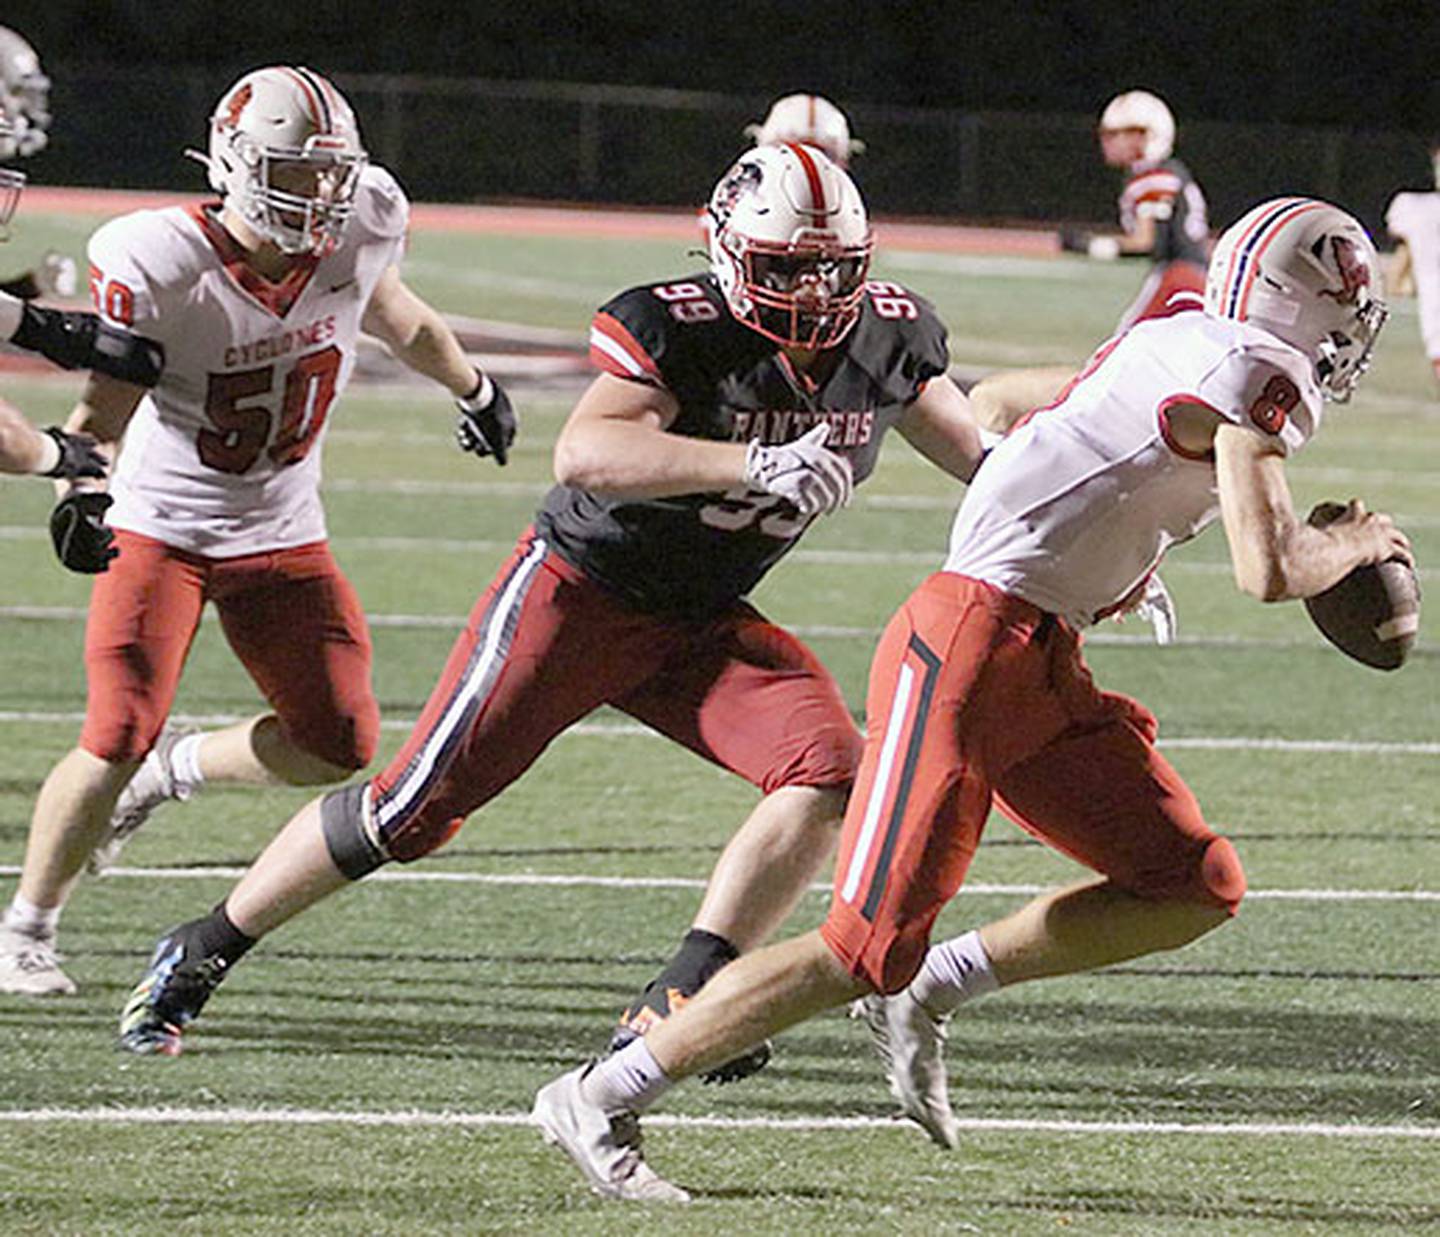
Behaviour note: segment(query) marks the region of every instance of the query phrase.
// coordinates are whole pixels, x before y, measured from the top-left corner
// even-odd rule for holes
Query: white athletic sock
[[[647,1108],[673,1085],[653,1057],[644,1039],[640,1037],[596,1065],[585,1077],[581,1085],[583,1097],[607,1113],[627,1111],[637,1113]]]
[[[204,783],[205,779],[199,765],[199,749],[206,736],[202,734],[193,734],[181,738],[175,745],[171,753],[171,771],[183,798]]]
[[[951,1012],[964,1002],[995,990],[1000,986],[977,931],[970,931],[961,936],[931,947],[920,970],[910,987],[911,995],[934,1014],[942,1016]]]
[[[31,903],[17,892],[3,915],[5,926],[29,936],[40,938],[50,938],[55,935],[60,915],[63,908],[59,906],[43,908]]]

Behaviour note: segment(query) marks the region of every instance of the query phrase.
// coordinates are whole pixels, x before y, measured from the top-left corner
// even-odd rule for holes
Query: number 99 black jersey
[[[794,368],[778,345],[734,319],[714,278],[708,274],[626,290],[601,307],[592,321],[590,357],[603,372],[665,388],[681,408],[669,432],[716,441],[780,443],[798,438],[824,419],[832,425],[827,446],[848,458],[858,485],[875,467],[884,431],[948,364],[945,329],[927,301],[895,283],[868,283],[859,319],[846,337],[805,371]],[[809,521],[785,500],[746,488],[645,500],[608,499],[574,487],[556,486],[547,496],[537,517],[537,529],[564,559],[643,609],[695,617],[717,613],[748,593],[797,540]]]

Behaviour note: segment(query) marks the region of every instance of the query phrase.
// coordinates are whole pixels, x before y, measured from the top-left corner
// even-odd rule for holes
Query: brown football
[[[1315,626],[1334,645],[1349,656],[1375,669],[1392,670],[1403,665],[1419,629],[1421,591],[1416,574],[1404,561],[1392,560],[1358,567],[1326,591],[1303,601]],[[1306,518],[1312,526],[1322,527],[1343,515],[1346,505],[1325,501],[1317,505]]]

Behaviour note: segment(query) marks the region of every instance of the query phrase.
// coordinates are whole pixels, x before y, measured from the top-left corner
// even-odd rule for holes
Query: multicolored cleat
[[[119,1047],[134,1054],[177,1056],[182,1050],[183,1029],[195,1019],[229,969],[225,959],[217,955],[195,958],[187,957],[186,931],[194,925],[188,924],[175,929],[159,942],[144,976],[131,993],[123,1009],[119,1024]]]
[[[647,1034],[673,1012],[687,1004],[694,994],[656,980],[647,985],[637,1001],[622,1013],[610,1040],[609,1052],[617,1052],[636,1039]],[[701,1074],[701,1080],[708,1084],[721,1084],[739,1081],[756,1073],[769,1063],[773,1050],[771,1042],[767,1040],[748,1051]]]

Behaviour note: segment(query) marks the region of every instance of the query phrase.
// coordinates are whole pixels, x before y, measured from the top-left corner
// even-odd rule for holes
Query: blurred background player
[[[42,72],[37,52],[19,33],[0,25],[0,107],[10,119],[10,132],[0,138],[0,160],[29,157],[41,150],[48,144],[50,79]],[[73,296],[77,289],[75,263],[70,257],[51,251],[45,254],[37,268],[0,281],[0,290],[25,300],[47,295]]]
[[[851,137],[849,122],[843,112],[826,98],[812,94],[797,93],[781,97],[773,103],[763,122],[746,126],[744,133],[758,145],[772,145],[790,142],[801,142],[821,149],[839,168],[848,169],[850,160],[865,149],[865,143]]]
[[[1396,194],[1386,210],[1386,228],[1396,243],[1390,283],[1392,292],[1402,295],[1414,295],[1417,300],[1422,343],[1436,380],[1440,385],[1440,134],[1428,144],[1436,190],[1425,192],[1406,191]]]
[[[441,317],[407,288],[397,272],[409,217],[407,200],[389,173],[368,162],[350,106],[329,81],[308,69],[280,66],[250,72],[225,93],[211,119],[207,168],[221,201],[137,212],[104,224],[89,242],[93,291],[107,319],[154,336],[168,352],[165,372],[151,396],[135,384],[93,374],[65,428],[93,434],[108,452],[125,436],[107,493],[95,482],[78,483],[56,509],[76,514],[74,533],[61,552],[72,569],[96,574],[86,631],[87,713],[78,746],[50,771],[36,802],[20,883],[0,929],[0,991],[39,995],[75,990],[55,960],[54,939],[60,910],[93,849],[105,840],[117,796],[140,768],[123,821],[131,829],[165,798],[185,798],[206,780],[307,785],[337,782],[370,762],[378,735],[378,710],[370,684],[370,638],[358,600],[330,554],[319,492],[321,444],[333,404],[349,380],[361,329],[382,339],[406,365],[443,385],[461,402],[463,447],[504,460],[515,423],[504,393],[472,367]],[[269,713],[208,735],[161,734],[205,602],[215,603],[227,639],[272,708]]]
[[[1186,166],[1174,156],[1175,122],[1168,106],[1154,94],[1139,89],[1118,94],[1103,110],[1097,131],[1105,164],[1123,170],[1126,178],[1117,204],[1121,234],[1094,235],[1069,229],[1061,231],[1061,247],[1105,261],[1121,257],[1151,260],[1153,265],[1140,290],[1119,321],[1120,331],[1140,320],[1173,311],[1176,296],[1197,305],[1204,292],[1209,246],[1207,211],[1203,193]]]
[[[836,681],[800,640],[759,613],[744,598],[822,514],[836,510],[871,472],[890,427],[950,475],[968,480],[981,452],[965,399],[949,379],[945,330],[928,304],[900,285],[867,281],[873,241],[863,202],[851,178],[816,148],[796,143],[749,150],[719,180],[709,201],[709,270],[626,290],[602,306],[591,323],[591,357],[600,372],[575,407],[555,446],[556,487],[473,613],[409,740],[379,776],[311,803],[287,824],[219,908],[163,937],[121,1017],[121,1046],[140,1053],[173,1053],[213,989],[256,940],[310,905],[392,860],[415,860],[445,844],[469,816],[522,775],[556,737],[606,702],[754,785],[763,797],[723,851],[690,931],[664,973],[632,1002],[625,1038],[649,1033],[716,971],[772,934],[831,855],[861,740]],[[749,1051],[712,1072],[735,1078],[762,1065],[766,1053]]]
[[[1237,586],[1266,603],[1315,595],[1361,564],[1411,558],[1408,541],[1391,520],[1352,501],[1339,528],[1314,529],[1295,513],[1284,465],[1318,430],[1325,398],[1348,399],[1386,317],[1375,252],[1361,225],[1342,210],[1313,199],[1284,198],[1258,206],[1220,240],[1203,310],[1141,323],[1100,350],[1059,403],[1036,414],[991,452],[956,513],[945,567],[924,581],[886,626],[870,671],[866,748],[845,818],[830,910],[822,928],[741,957],[656,1029],[609,1058],[565,1073],[538,1092],[532,1115],[602,1195],[626,1201],[684,1201],[688,1196],[645,1164],[638,1116],[679,1080],[858,993],[905,1113],[946,1149],[959,1143],[941,1055],[945,1018],[966,999],[1007,985],[1093,969],[1185,944],[1227,922],[1245,895],[1245,878],[1233,845],[1210,829],[1191,791],[1155,747],[1156,719],[1135,700],[1098,689],[1084,661],[1079,632],[1137,588],[1171,546],[1222,520]],[[1013,915],[926,950],[937,912],[960,890],[993,798],[1029,832],[1096,871],[1098,878],[1043,894]]]

